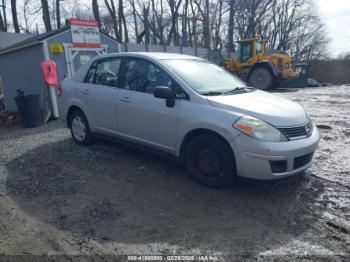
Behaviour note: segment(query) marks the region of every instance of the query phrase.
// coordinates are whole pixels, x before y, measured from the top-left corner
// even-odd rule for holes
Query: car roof
[[[207,61],[207,60],[197,57],[188,55],[172,53],[156,52],[122,52],[120,53],[110,53],[93,57],[89,62],[85,64],[76,72],[72,78],[79,82],[80,81],[82,81],[85,76],[85,74],[88,69],[94,62],[99,60],[102,59],[116,57],[130,57],[147,58],[151,60],[190,60]]]
[[[198,57],[187,55],[174,53],[156,52],[122,52],[120,53],[112,53],[100,56],[99,57],[99,58],[104,57],[120,56],[131,57],[137,57],[152,58],[158,60],[202,60],[204,59]]]

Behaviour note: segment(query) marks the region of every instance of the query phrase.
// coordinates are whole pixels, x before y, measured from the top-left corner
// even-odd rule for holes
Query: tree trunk
[[[45,26],[46,32],[48,32],[52,30],[50,18],[50,14],[49,10],[48,1],[46,0],[41,0],[42,6],[43,17],[43,21]]]
[[[99,28],[101,28],[100,17],[99,12],[99,8],[97,0],[92,0],[92,6],[94,18],[97,22],[98,20],[98,24]]]
[[[187,34],[188,15],[188,1],[190,0],[185,0],[184,8],[182,18],[182,31],[181,46],[185,46],[186,47],[188,45],[187,40],[188,39]]]
[[[58,30],[60,27],[61,29],[61,24],[60,9],[60,1],[62,0],[56,0],[56,21]]]
[[[178,46],[179,44],[178,33],[176,28],[178,15],[179,15],[178,12],[182,0],[178,0],[177,4],[176,1],[176,0],[170,0],[168,1],[171,13],[171,28],[168,35],[167,44],[169,45],[173,38],[173,44]]]
[[[6,8],[6,1],[4,0],[2,0],[2,7],[3,15],[3,19],[5,30],[6,32],[8,29],[7,19]]]
[[[19,33],[20,31],[18,20],[17,13],[16,0],[11,0],[11,8],[12,14],[13,26],[16,33]]]
[[[235,6],[235,0],[230,0],[229,15],[229,19],[228,36],[228,57],[230,57],[231,52],[234,52],[234,41],[233,37],[234,29],[234,24]]]
[[[220,49],[221,51],[221,41],[220,32],[222,20],[222,14],[223,0],[219,0],[219,12],[217,16],[216,14],[217,20],[216,18],[217,22],[215,28],[215,39],[214,44],[215,44],[214,48],[215,50]],[[219,46],[220,44],[220,48]]]
[[[119,0],[118,3],[118,8],[117,13],[118,11],[117,17],[119,30],[119,34],[118,38],[120,39],[120,42],[123,42],[123,29],[122,20],[120,12],[121,12],[120,6],[120,2],[122,1]]]
[[[119,37],[119,29],[117,19],[116,11],[115,7],[114,2],[115,1],[111,0],[110,5],[108,1],[109,0],[105,0],[105,3],[110,15],[111,16],[114,29],[114,31],[116,38],[118,42],[122,42],[122,41]]]
[[[157,38],[159,41],[159,45],[167,46],[164,40],[164,31],[163,16],[164,12],[163,5],[163,0],[160,0],[155,3],[155,0],[151,0],[151,2],[153,17],[155,17],[150,25],[155,38],[155,43]]]
[[[209,0],[205,0],[204,3],[204,10],[202,9],[201,2],[197,0],[194,1],[197,6],[199,12],[202,18],[202,28],[203,42],[204,48],[210,48],[210,34],[209,15],[209,8],[210,10],[209,4]]]
[[[205,7],[203,19],[203,29],[204,43],[204,47],[206,48],[210,48],[210,35],[209,18],[209,0],[205,0]]]
[[[122,24],[120,24],[120,32],[122,35],[122,29],[121,31],[122,26],[124,30],[124,38],[125,50],[127,53],[128,49],[127,44],[129,41],[128,37],[128,33],[124,11],[123,0],[119,0],[119,17],[121,21]]]
[[[149,22],[149,5],[148,7],[144,6],[143,9],[144,28],[145,38],[146,51],[148,51],[148,46],[150,41],[150,37]]]
[[[134,0],[130,0],[130,1],[132,8],[132,12],[134,23],[134,28],[135,32],[136,42],[139,43],[141,42],[141,39],[139,35],[137,19],[137,13],[136,9],[135,2]]]
[[[192,41],[191,46],[195,48],[195,56],[197,56],[197,15],[194,9],[193,3],[191,0],[190,2],[192,14],[192,33],[190,35],[190,39],[194,39],[193,40],[193,43]]]
[[[2,16],[1,11],[0,14],[0,31],[5,32],[6,30],[4,22]]]

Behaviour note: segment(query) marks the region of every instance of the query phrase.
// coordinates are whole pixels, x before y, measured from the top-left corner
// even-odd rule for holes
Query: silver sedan
[[[120,53],[96,57],[81,67],[73,77],[65,80],[62,85],[62,94],[59,99],[60,114],[64,117],[76,143],[84,145],[91,143],[95,134],[99,134],[121,140],[148,149],[172,156],[184,162],[190,175],[200,183],[211,186],[226,186],[232,183],[237,176],[265,180],[281,178],[301,173],[310,166],[320,138],[318,130],[302,107],[298,104],[275,95],[260,91],[248,86],[233,75],[206,60],[195,57],[168,53]]]

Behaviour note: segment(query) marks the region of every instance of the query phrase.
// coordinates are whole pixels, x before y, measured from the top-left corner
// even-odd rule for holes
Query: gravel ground
[[[230,188],[217,190],[204,187],[190,180],[186,175],[184,168],[171,161],[114,143],[97,141],[90,148],[75,145],[62,121],[55,121],[36,129],[24,129],[20,127],[0,127],[0,255],[19,255],[19,261],[24,261],[22,255],[33,255],[58,256],[62,260],[71,261],[73,255],[76,260],[115,260],[114,255],[126,254],[161,255],[187,255],[194,254],[217,255],[220,260],[238,259],[243,260],[320,260],[350,261],[350,89],[346,86],[295,90],[279,90],[277,94],[289,98],[302,104],[319,127],[322,137],[313,166],[304,174],[285,180],[270,183],[240,182]]]

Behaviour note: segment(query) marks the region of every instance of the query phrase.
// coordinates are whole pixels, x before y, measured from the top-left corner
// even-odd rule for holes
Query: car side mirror
[[[155,88],[153,92],[154,97],[162,99],[166,99],[166,105],[169,107],[174,107],[175,103],[175,94],[173,90],[169,87],[165,86],[159,86]]]

